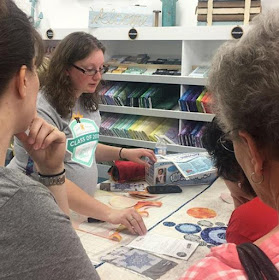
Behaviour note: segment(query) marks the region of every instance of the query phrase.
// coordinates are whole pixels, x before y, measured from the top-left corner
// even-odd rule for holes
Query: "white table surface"
[[[165,227],[163,224],[164,221],[171,221],[177,223],[196,223],[198,220],[186,214],[187,210],[194,207],[202,207],[212,209],[217,212],[217,216],[208,220],[214,224],[222,222],[226,225],[233,210],[233,204],[226,203],[220,198],[220,194],[228,191],[222,179],[217,179],[210,187],[206,186],[191,186],[183,187],[183,192],[176,194],[168,194],[160,195],[161,207],[151,207],[146,210],[149,212],[149,217],[144,217],[144,221],[149,231],[155,233],[177,238],[183,238],[183,234],[172,228]],[[113,241],[77,230],[77,233],[80,237],[82,243],[89,257],[96,266],[101,279],[111,280],[115,278],[128,280],[146,279],[148,278],[123,268],[117,267],[109,263],[105,263],[100,260],[100,257],[120,246],[124,246],[136,237],[126,233],[120,233],[123,239],[119,242]],[[178,265],[158,279],[170,279],[174,280],[179,278],[187,268],[207,254],[210,249],[205,246],[199,246],[188,261],[178,259],[164,256],[162,257],[175,261]],[[114,193],[99,191],[94,196],[104,203],[108,203],[110,198],[115,195],[119,195],[119,193]],[[85,219],[83,216],[74,215],[75,226]],[[106,226],[106,223],[98,223],[97,227],[101,228]],[[91,226],[96,228],[96,224]]]

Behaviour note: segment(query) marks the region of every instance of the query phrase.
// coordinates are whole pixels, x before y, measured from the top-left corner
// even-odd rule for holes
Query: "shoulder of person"
[[[47,188],[16,170],[10,170],[4,168],[0,171],[1,177],[0,184],[0,213],[1,227],[0,232],[4,239],[13,240],[13,247],[6,243],[1,247],[0,256],[2,260],[0,273],[7,271],[21,279],[30,279],[51,280],[58,279],[62,280],[71,279],[100,279],[97,274],[71,224],[69,217],[61,211]],[[3,261],[4,254],[12,257],[11,261]],[[14,266],[14,263],[20,263],[20,266]],[[18,252],[14,255],[14,247]]]
[[[64,124],[65,121],[56,110],[50,103],[44,94],[42,90],[38,93],[37,104],[37,110],[38,116],[42,118],[48,122],[49,123],[55,126],[61,131],[62,131],[68,122],[67,122]]]
[[[52,198],[52,196],[47,188],[40,183],[36,181],[32,178],[26,175],[19,169],[9,168],[4,167],[0,169],[1,180],[0,178],[0,196],[1,197],[3,197],[2,193],[5,193],[5,197],[8,201],[8,199],[13,197],[19,190],[23,192],[29,193],[32,195],[36,195],[39,193],[47,195]],[[1,208],[1,203],[0,206]]]

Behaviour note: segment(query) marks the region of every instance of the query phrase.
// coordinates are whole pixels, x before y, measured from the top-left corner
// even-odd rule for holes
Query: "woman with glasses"
[[[248,30],[241,39],[228,42],[221,46],[213,60],[209,77],[209,89],[213,96],[213,103],[218,122],[222,130],[228,132],[228,137],[233,143],[235,156],[259,199],[278,213],[279,207],[279,78],[279,11],[276,9],[265,14],[262,14],[254,18]],[[245,246],[245,254],[242,246],[237,248],[235,244],[229,243],[213,248],[208,256],[189,269],[181,279],[275,279],[279,279],[278,269],[279,265],[279,228],[278,223],[276,227],[254,242],[254,246]],[[260,264],[255,265],[254,259],[251,263],[252,258],[258,259]],[[252,273],[257,276],[247,278]],[[270,276],[263,277],[262,272]],[[254,271],[261,269],[260,273]],[[266,256],[262,256],[261,250]],[[254,251],[258,253],[249,253]]]
[[[83,32],[76,32],[70,34],[61,41],[56,48],[50,61],[44,84],[38,97],[37,106],[38,115],[40,116],[66,134],[67,139],[65,159],[64,159],[67,181],[67,190],[70,208],[75,211],[86,216],[116,224],[123,224],[134,234],[146,234],[146,228],[140,215],[134,209],[115,210],[96,200],[93,196],[96,188],[98,175],[96,162],[117,160],[124,158],[138,163],[145,164],[141,157],[148,157],[152,160],[156,161],[153,151],[145,149],[126,149],[99,144],[99,129],[101,120],[98,108],[98,87],[105,69],[104,62],[104,55],[105,49],[101,42],[91,35]],[[31,159],[27,155],[19,141],[15,141],[15,157],[10,164],[10,168],[19,168],[29,175],[36,177],[36,170]]]

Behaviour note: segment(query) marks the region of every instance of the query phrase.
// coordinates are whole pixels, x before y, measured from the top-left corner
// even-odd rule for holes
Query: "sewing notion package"
[[[195,185],[210,184],[216,177],[216,170],[210,157],[208,153],[205,152],[201,153],[184,153],[165,155],[167,156],[156,155],[157,159],[157,163],[149,162],[150,167],[146,169],[145,179],[149,185],[164,184],[175,184],[183,186],[191,185]]]

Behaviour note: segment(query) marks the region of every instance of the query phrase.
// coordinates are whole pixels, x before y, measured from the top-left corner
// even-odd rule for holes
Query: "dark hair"
[[[50,62],[46,77],[46,82],[43,91],[49,101],[52,105],[62,117],[66,117],[70,115],[73,108],[76,102],[76,98],[74,94],[73,86],[70,78],[66,75],[66,71],[72,64],[89,56],[92,51],[97,50],[102,50],[103,54],[105,52],[105,48],[99,40],[90,34],[83,32],[74,32],[65,37],[58,45],[55,50]],[[98,109],[98,93],[90,94],[85,93],[80,97],[84,108],[90,111],[94,111]]]
[[[223,132],[218,125],[215,117],[212,122],[207,124],[202,139],[203,146],[208,152],[212,158],[214,164],[217,169],[218,176],[222,177],[223,179],[228,180],[234,182],[241,182],[242,188],[246,193],[256,197],[256,194],[250,184],[242,169],[236,159],[234,153],[226,150],[221,144],[218,140],[223,134]]]
[[[19,70],[22,65],[26,65],[29,70],[33,70],[33,61],[34,57],[36,66],[39,66],[42,60],[44,49],[42,39],[35,29],[34,29],[25,13],[19,9],[13,1],[9,0],[1,0],[0,3],[0,94],[2,94],[11,79]]]

